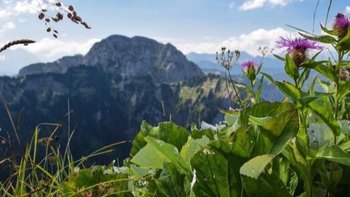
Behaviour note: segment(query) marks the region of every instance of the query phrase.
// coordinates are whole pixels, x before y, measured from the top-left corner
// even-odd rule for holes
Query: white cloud
[[[6,59],[5,55],[1,55],[0,57],[0,61],[4,61]]]
[[[86,54],[93,44],[101,40],[99,39],[91,39],[84,42],[64,42],[57,39],[45,38],[33,44],[26,46],[22,46],[14,47],[13,50],[16,50],[17,48],[21,48],[29,52],[37,57],[43,61],[52,61],[57,59],[63,56],[69,55],[82,54]]]
[[[304,1],[302,0],[247,0],[238,8],[241,10],[250,10],[260,8],[266,6],[284,6],[290,3],[297,1]]]
[[[272,29],[268,30],[264,29],[258,29],[247,34],[242,34],[238,36],[234,36],[222,41],[217,42],[185,43],[174,43],[182,52],[187,53],[191,52],[204,53],[214,53],[220,50],[220,48],[224,46],[232,49],[236,49],[247,52],[251,55],[255,56],[260,54],[258,50],[259,47],[269,47],[270,49],[275,48],[276,42],[281,36],[286,37],[294,37],[294,34],[285,30],[285,29],[279,27],[279,28]]]
[[[6,22],[8,23],[4,24],[2,28],[6,30],[15,29],[16,27],[16,25],[12,22]]]
[[[16,25],[12,22],[8,22],[4,24],[0,29],[0,33],[2,33],[9,30],[17,28],[16,27]]]
[[[3,0],[3,7],[0,7],[0,18],[7,18],[13,16],[17,16],[21,14],[38,14],[38,12],[42,9],[47,9],[47,7],[48,3],[53,2],[55,1],[51,0],[47,1],[43,0]]]
[[[350,6],[346,6],[345,11],[346,14],[350,14]]]

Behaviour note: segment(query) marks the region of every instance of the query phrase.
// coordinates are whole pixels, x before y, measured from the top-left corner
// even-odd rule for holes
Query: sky
[[[32,39],[37,43],[27,46],[15,47],[0,53],[0,74],[15,75],[21,67],[36,62],[50,62],[67,55],[86,54],[93,44],[113,34],[118,34],[131,37],[136,35],[151,38],[163,43],[170,43],[174,45],[185,54],[192,52],[203,53],[215,53],[223,46],[244,51],[254,56],[259,54],[257,49],[261,46],[266,46],[274,49],[276,40],[281,36],[292,37],[296,35],[296,30],[288,26],[293,26],[311,32],[320,33],[319,23],[325,24],[329,0],[314,0],[83,0],[60,0],[65,6],[72,5],[78,13],[92,28],[86,29],[66,19],[52,27],[60,31],[57,39],[47,32],[45,24],[38,19],[39,10],[42,8],[49,9],[50,14],[56,11],[52,6],[47,7],[43,0],[0,0],[0,46],[10,41],[18,39]],[[339,12],[350,15],[350,0],[335,0],[332,5],[326,26],[331,27],[334,16]],[[315,20],[312,19],[315,13]]]

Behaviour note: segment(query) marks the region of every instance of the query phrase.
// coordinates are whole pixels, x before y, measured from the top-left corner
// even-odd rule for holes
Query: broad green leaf
[[[286,96],[295,101],[299,100],[301,97],[301,91],[296,87],[292,84],[288,82],[281,82],[275,81],[275,85],[279,88],[279,90],[285,94],[285,96]]]
[[[326,102],[329,102],[327,98],[323,98],[325,99],[322,99],[322,102],[318,100],[311,102],[308,105],[311,110],[318,116],[322,119],[325,124],[331,129],[334,135],[338,135],[340,132],[340,126],[339,124],[334,118],[332,110],[329,106],[330,106],[330,104]]]
[[[269,164],[275,156],[276,155],[269,154],[265,154],[267,155],[263,155],[257,156],[251,159],[243,165],[240,169],[240,174],[254,179],[258,179],[261,174],[264,170],[267,164]]]
[[[232,154],[237,155],[243,158],[247,158],[251,156],[250,155],[255,145],[256,140],[255,137],[254,128],[249,126],[243,126],[239,128],[230,136],[228,136],[223,139],[217,140],[212,142],[210,145],[211,146],[221,150],[223,153],[228,154]]]
[[[186,181],[186,176],[178,171],[176,166],[174,164],[170,163],[164,163],[164,168],[158,179],[156,179],[156,186],[160,196],[175,197],[188,197],[187,193],[190,189],[190,185],[185,183],[189,183],[190,182]]]
[[[244,176],[242,178],[243,184],[248,197],[249,196],[270,197],[272,196],[285,197],[292,197],[288,190],[284,184],[278,177],[271,175],[264,175],[257,179],[256,179]]]
[[[311,173],[306,160],[305,159],[301,154],[297,147],[296,148],[296,144],[289,144],[282,152],[285,157],[290,161],[291,165],[294,170],[303,181],[304,183],[304,189],[309,193],[313,192],[311,190],[312,181],[308,175]]]
[[[333,69],[322,64],[318,64],[318,65],[314,67],[314,71],[315,70],[322,75],[326,77],[332,81],[336,81],[337,79],[336,74],[334,70],[335,69]]]
[[[279,136],[285,128],[290,119],[296,116],[297,115],[295,110],[293,111],[288,111],[283,113],[277,114],[276,115],[272,117],[268,116],[264,117],[257,117],[251,116],[250,115],[249,120],[252,124],[260,126],[265,129],[269,131],[276,136]]]
[[[196,196],[206,197],[221,196],[240,196],[242,191],[241,178],[239,173],[239,169],[242,164],[246,161],[238,156],[231,154],[224,154],[221,150],[214,148],[205,148],[199,152],[195,155],[191,161],[191,164],[196,173],[197,180],[194,185],[193,190]]]
[[[344,151],[340,148],[337,146],[330,146],[332,147],[328,147],[325,149],[320,151],[316,154],[316,158],[325,159],[338,163],[343,165],[350,166],[350,153]]]
[[[195,154],[202,149],[205,145],[209,144],[210,140],[205,136],[204,136],[200,139],[194,139],[191,137],[189,137],[187,142],[182,148],[180,153],[183,158],[189,163],[190,163],[190,161]]]
[[[188,138],[190,134],[186,129],[171,122],[164,122],[160,123],[158,127],[153,127],[144,121],[141,126],[141,130],[140,131],[135,138],[133,142],[133,145],[131,149],[131,156],[133,156],[142,148],[147,144],[145,138],[148,136],[161,140],[165,142],[173,145],[180,151],[182,147],[187,141]]]
[[[318,149],[322,149],[330,145],[334,141],[334,137],[332,132],[328,126],[324,123],[313,123],[309,126],[308,130],[310,147],[313,147]]]
[[[281,155],[274,158],[272,162],[272,175],[274,175],[282,181],[288,190],[291,195],[293,195],[296,189],[298,184],[298,180],[299,180],[297,175],[293,169],[292,170],[290,162],[288,159]]]
[[[140,150],[131,160],[132,163],[139,165],[139,166],[144,168],[163,169],[163,164],[166,162],[171,162],[175,165],[180,169],[189,174],[191,174],[191,168],[187,162],[182,158],[177,149],[174,145],[169,144],[151,137],[146,137],[145,140],[147,141],[147,145]]]

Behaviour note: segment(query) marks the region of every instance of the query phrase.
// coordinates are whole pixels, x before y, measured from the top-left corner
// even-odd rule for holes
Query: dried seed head
[[[74,11],[74,7],[71,5],[69,5],[68,10],[73,12]]]
[[[38,17],[41,21],[45,16],[45,15],[42,11],[38,16]]]

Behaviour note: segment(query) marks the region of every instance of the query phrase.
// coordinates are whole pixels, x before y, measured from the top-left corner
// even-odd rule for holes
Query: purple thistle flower
[[[277,41],[277,47],[282,48],[286,48],[291,57],[298,67],[303,63],[304,63],[307,58],[307,51],[312,49],[319,50],[323,48],[317,44],[317,42],[308,40],[309,39],[303,38],[297,38],[293,40],[281,37],[281,40]]]
[[[248,60],[244,62],[241,64],[241,65],[244,70],[246,71],[250,68],[248,67],[251,67],[251,65],[254,70],[258,67],[256,62],[252,60]]]
[[[292,52],[293,50],[297,50],[301,52],[305,52],[309,49],[316,49],[318,50],[323,48],[319,46],[318,47],[317,42],[311,41],[305,38],[297,38],[293,40],[281,37],[280,36],[281,40],[277,41],[277,47],[282,48],[287,48],[288,53],[289,52]]]
[[[343,37],[347,34],[350,23],[349,19],[343,14],[342,13],[338,13],[336,16],[333,27],[334,30],[337,31],[338,36],[342,38]]]

